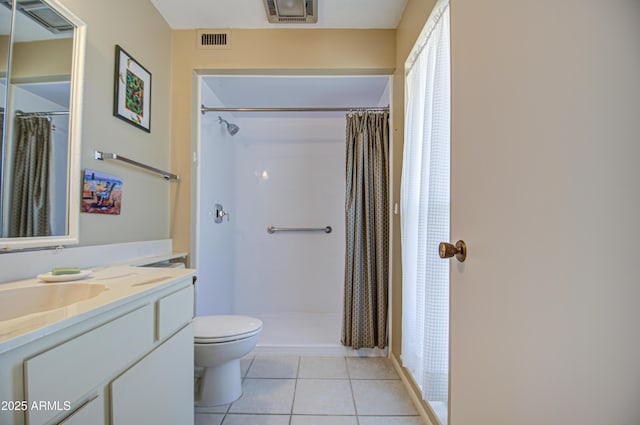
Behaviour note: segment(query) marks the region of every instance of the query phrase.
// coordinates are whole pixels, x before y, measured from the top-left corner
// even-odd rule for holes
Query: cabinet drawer
[[[129,313],[32,358],[25,361],[24,367],[25,379],[25,395],[30,405],[34,401],[57,401],[62,404],[67,401],[72,404],[107,378],[114,376],[151,349],[153,345],[153,305],[147,305]],[[27,412],[29,425],[41,425],[61,413],[54,410],[30,410]]]
[[[163,340],[191,321],[193,317],[193,285],[189,286],[162,298],[157,301],[156,312],[157,319],[156,340]]]

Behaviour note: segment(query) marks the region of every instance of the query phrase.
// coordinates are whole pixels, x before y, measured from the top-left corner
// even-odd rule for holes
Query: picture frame
[[[151,73],[120,46],[116,44],[115,57],[114,104],[113,112],[114,116],[149,133],[151,132]]]
[[[100,171],[89,169],[84,169],[83,174],[83,179],[81,203],[81,212],[86,213],[113,215],[120,215],[122,204],[123,182],[120,177],[108,174]]]

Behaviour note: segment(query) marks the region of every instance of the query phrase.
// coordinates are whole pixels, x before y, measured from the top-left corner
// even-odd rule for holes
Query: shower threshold
[[[344,346],[340,343],[341,331],[341,313],[275,313],[264,314],[256,313],[250,315],[259,318],[263,321],[263,330],[260,336],[254,354],[293,355],[324,356],[387,356],[387,350],[375,349],[367,349],[355,350]]]

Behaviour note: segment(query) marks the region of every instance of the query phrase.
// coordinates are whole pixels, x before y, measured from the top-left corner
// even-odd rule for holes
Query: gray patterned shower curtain
[[[389,137],[388,112],[356,112],[347,114],[346,147],[346,194],[345,201],[346,241],[344,302],[341,344],[357,349],[362,348],[384,348],[387,342],[388,281],[389,265]]]
[[[16,140],[14,151],[10,184],[11,188],[9,228],[9,237],[15,237],[47,236],[51,235],[50,215],[49,177],[51,144],[51,121],[45,117],[16,118]]]

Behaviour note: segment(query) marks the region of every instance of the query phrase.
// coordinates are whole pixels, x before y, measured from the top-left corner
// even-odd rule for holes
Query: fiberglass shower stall
[[[193,238],[194,265],[198,270],[198,282],[196,286],[196,315],[223,314],[244,314],[259,318],[265,323],[256,351],[266,353],[288,353],[341,355],[350,351],[340,345],[341,322],[343,301],[345,238],[344,208],[345,190],[345,111],[273,111],[245,112],[216,110],[200,114],[194,159],[196,163],[194,179],[197,183]],[[318,108],[359,106],[376,107],[389,105],[389,76],[344,77],[206,76],[199,79],[199,104],[214,108],[256,107],[260,108],[285,107]],[[330,233],[323,231],[269,232],[268,227],[331,229]]]

